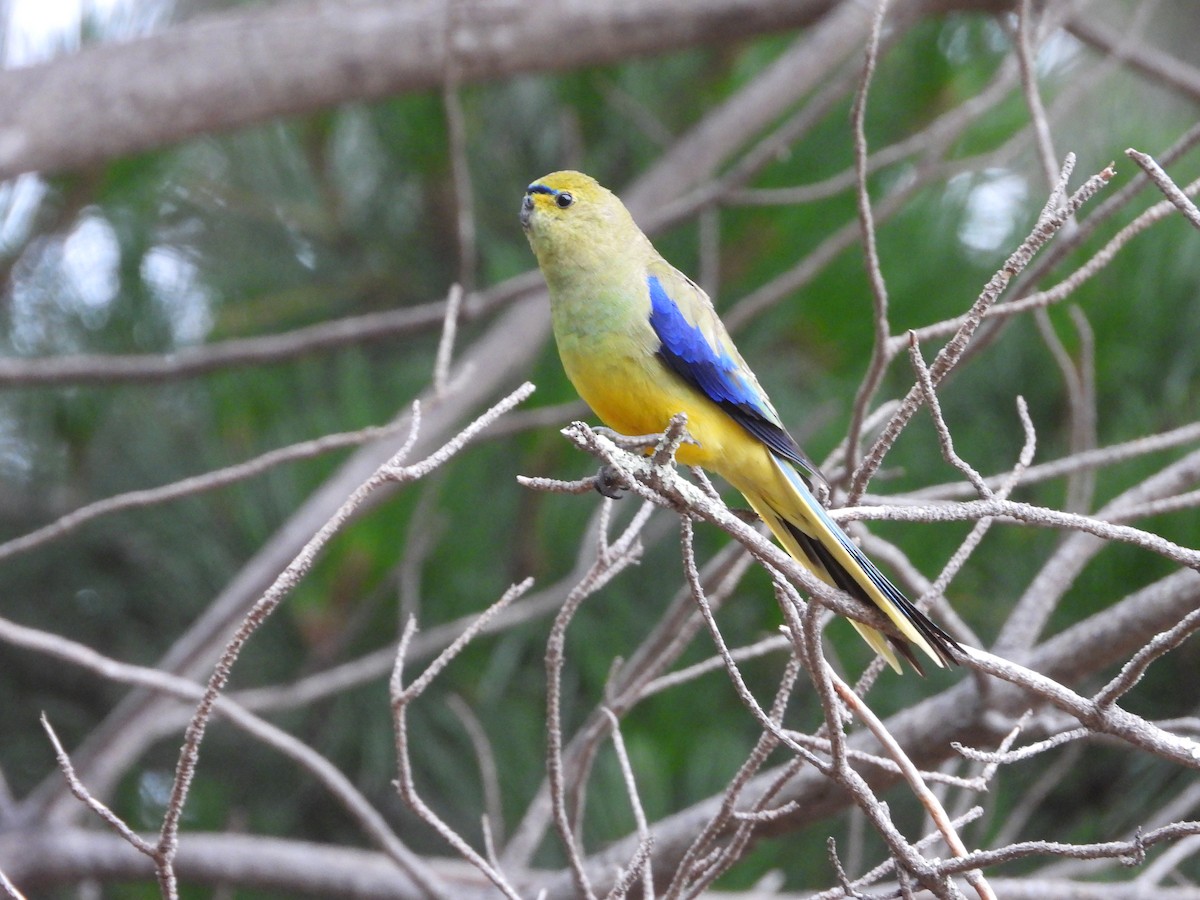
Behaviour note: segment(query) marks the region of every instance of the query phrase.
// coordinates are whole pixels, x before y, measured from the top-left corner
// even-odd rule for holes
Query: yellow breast
[[[688,433],[697,443],[683,445],[676,456],[681,464],[709,469],[735,483],[744,481],[748,472],[756,473],[770,471],[769,455],[765,447],[710,400],[666,368],[656,359],[618,355],[582,357],[564,352],[563,361],[567,374],[580,395],[605,425],[624,435],[658,434],[665,430],[671,417],[681,411],[688,415]]]

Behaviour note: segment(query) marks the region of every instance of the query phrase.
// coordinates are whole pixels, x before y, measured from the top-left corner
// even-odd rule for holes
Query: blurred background
[[[0,539],[15,538],[95,500],[208,472],[302,440],[389,422],[429,390],[446,294],[457,283],[467,292],[455,358],[477,362],[471,401],[443,400],[446,421],[425,452],[525,378],[537,393],[499,429],[429,477],[393,494],[347,527],[243,653],[232,689],[279,687],[391,648],[408,613],[427,631],[483,610],[514,581],[532,575],[539,590],[566,583],[589,540],[599,497],[531,493],[515,476],[584,477],[596,467],[557,433],[585,413],[563,376],[541,310],[525,329],[499,331],[537,280],[515,213],[526,183],[555,168],[580,168],[625,195],[666,257],[707,287],[790,429],[818,462],[837,448],[871,352],[871,296],[856,235],[851,112],[863,44],[745,133],[706,171],[691,171],[676,153],[737,104],[807,33],[792,29],[729,41],[709,33],[693,44],[597,65],[530,71],[334,104],[62,170],[15,174],[0,184],[0,350],[9,366],[40,357],[104,356],[108,362],[49,384],[4,381],[0,393]],[[887,29],[865,116],[870,149],[900,148],[869,176],[894,333],[961,314],[1032,226],[1049,193],[1014,63],[1015,18],[1006,4],[959,3],[902,16]],[[1177,214],[1140,235],[1042,322],[1026,315],[992,331],[940,395],[960,455],[987,475],[1012,467],[1022,443],[1015,398],[1028,400],[1042,461],[1179,427],[1200,414],[1200,236]],[[0,615],[132,663],[155,666],[356,452],[345,449],[279,467],[231,486],[112,515],[0,561]],[[1126,147],[1159,155],[1198,121],[1200,7],[1186,0],[1096,0],[1078,18],[1191,78],[1168,78],[1104,50],[1072,27],[1050,27],[1036,49],[1036,72],[1057,156],[1077,155],[1074,185],[1115,160],[1114,193],[1137,174]],[[483,782],[467,719],[484,733],[503,781],[499,821],[513,829],[544,776],[545,650],[553,605],[471,646],[410,713],[418,785],[448,822],[478,845]],[[129,689],[31,650],[0,643],[0,774],[9,809],[35,797],[64,822],[96,826],[63,792],[38,715],[45,712],[69,750],[92,747]],[[640,704],[621,725],[651,821],[723,789],[759,732],[720,672]],[[184,820],[189,831],[235,831],[362,847],[362,833],[302,772],[241,733],[219,724],[210,731]],[[601,698],[613,660],[631,655],[681,585],[676,520],[660,511],[648,527],[644,560],[586,603],[568,632],[564,714],[569,729]],[[353,687],[274,709],[269,717],[334,761],[419,851],[446,856],[446,846],[400,807],[384,664]],[[137,0],[9,0],[0,17],[3,64],[14,70],[272,4]],[[1089,745],[1089,765],[1065,768],[1015,834],[1084,842],[1126,833],[1185,778],[1155,761]],[[997,526],[946,594],[986,647],[1061,537],[1047,530]],[[136,748],[90,782],[134,828],[156,830],[177,757],[182,721],[177,707],[137,726]],[[721,885],[743,891],[772,871],[792,890],[833,884],[824,839],[865,840],[867,861],[883,851],[850,813],[817,827],[758,845]],[[1057,607],[1048,636],[1172,571],[1159,556],[1115,545],[1087,564]],[[955,480],[922,413],[889,454],[871,493],[895,494]],[[1107,467],[1086,487],[1056,479],[1018,491],[1031,504],[1096,508],[1165,464],[1158,455]],[[1152,719],[1195,715],[1196,647],[1186,647],[1150,672],[1129,706]],[[629,832],[633,821],[608,747],[598,759],[583,835],[591,848]],[[751,569],[720,618],[730,644],[752,643],[781,624],[767,578]],[[879,523],[872,526],[932,579],[970,526]],[[172,370],[171,363],[238,340],[297,334],[280,358]],[[1058,283],[1161,195],[1147,188],[1029,289]],[[885,714],[955,683],[959,672],[885,679],[872,697]],[[746,162],[778,125],[791,128],[746,179],[700,203],[696,191]],[[1137,523],[1188,547],[1200,542],[1194,511],[1184,510]],[[870,660],[848,625],[832,623],[826,643],[851,675]],[[41,896],[157,896],[150,880],[37,893]],[[752,689],[769,698],[785,662],[779,653],[746,664]],[[307,342],[303,328],[342,321],[363,326],[339,343]],[[889,368],[879,399],[902,396],[914,379],[904,357]],[[982,846],[1011,813],[997,787],[995,805],[972,835]],[[414,308],[411,327],[373,328],[367,315]],[[1195,150],[1167,167],[1180,186],[1200,174]],[[1095,421],[1080,423],[1069,393],[1093,390]],[[725,535],[699,527],[699,550],[707,558],[727,543]],[[475,352],[490,338],[505,341],[509,368]],[[795,709],[797,727],[816,728],[820,712],[810,697]],[[535,862],[561,866],[559,845],[547,839]],[[104,376],[117,358],[150,375]],[[270,62],[247,58],[247,91]],[[712,655],[702,636],[682,662]],[[1075,363],[1076,385],[1055,358],[1063,353]],[[615,506],[619,524],[633,513],[633,500]],[[1016,766],[998,782],[1036,777]],[[223,896],[285,896],[243,888]]]

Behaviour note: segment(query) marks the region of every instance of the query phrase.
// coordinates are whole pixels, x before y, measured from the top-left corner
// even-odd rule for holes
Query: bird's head
[[[545,176],[527,187],[521,206],[520,221],[532,248],[544,270],[569,260],[581,266],[588,257],[597,258],[608,252],[619,252],[627,242],[641,238],[640,231],[619,199],[590,176],[576,171],[558,171]]]

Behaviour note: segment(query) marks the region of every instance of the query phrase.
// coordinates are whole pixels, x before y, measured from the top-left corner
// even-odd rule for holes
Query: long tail
[[[861,601],[875,605],[894,623],[905,640],[886,635],[869,626],[850,620],[862,637],[900,674],[902,670],[896,650],[920,673],[925,674],[910,645],[915,645],[938,665],[957,664],[961,649],[953,639],[912,604],[857,547],[820,504],[801,475],[788,463],[775,457],[775,463],[789,489],[785,496],[768,499],[763,494],[742,489],[746,498],[785,549],[830,585],[838,587]]]

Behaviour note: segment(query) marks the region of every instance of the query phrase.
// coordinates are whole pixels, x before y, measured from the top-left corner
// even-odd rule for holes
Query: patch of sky
[[[169,0],[158,2],[151,0],[9,0],[4,6],[2,60],[6,68],[29,66],[78,49],[86,38],[100,38],[104,40],[125,40],[144,35],[156,29],[168,19],[173,5]]]
[[[1017,229],[1028,225],[1029,186],[1024,177],[1006,169],[994,168],[955,176],[948,184],[945,196],[948,206],[962,209],[957,236],[960,243],[968,252],[991,258],[1009,247],[1016,237]]]
[[[99,214],[86,212],[63,241],[60,258],[63,279],[68,289],[64,293],[64,300],[71,304],[85,326],[97,330],[106,323],[110,307],[117,295],[119,284],[118,268],[120,260],[120,248],[117,237],[108,221]]]
[[[16,251],[29,237],[39,208],[47,192],[47,186],[41,177],[32,172],[0,183],[0,254],[9,254]]]
[[[214,324],[211,300],[200,279],[197,266],[185,252],[174,246],[160,245],[152,248],[142,259],[140,275],[164,313],[171,329],[173,343],[177,346],[193,345],[202,342]]]

